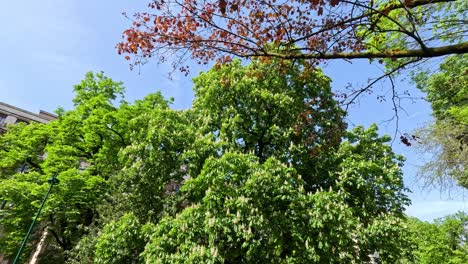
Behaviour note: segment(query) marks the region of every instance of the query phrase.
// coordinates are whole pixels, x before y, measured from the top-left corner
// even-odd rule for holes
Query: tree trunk
[[[38,260],[39,255],[43,252],[46,246],[46,241],[48,234],[48,229],[47,227],[43,230],[40,241],[37,243],[36,248],[33,253],[30,259],[29,264],[36,264]]]

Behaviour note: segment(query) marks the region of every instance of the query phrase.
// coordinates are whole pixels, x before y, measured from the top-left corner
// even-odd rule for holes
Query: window
[[[7,117],[7,115],[0,113],[0,126],[3,125]]]

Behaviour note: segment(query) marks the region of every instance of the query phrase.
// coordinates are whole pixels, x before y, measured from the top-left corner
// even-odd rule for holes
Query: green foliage
[[[173,194],[181,184],[186,173],[187,158],[182,154],[195,139],[193,128],[185,112],[171,110],[164,106],[164,109],[158,108],[152,109],[129,121],[129,128],[131,132],[129,139],[129,145],[119,153],[119,161],[123,167],[116,178],[114,184],[117,188],[117,192],[125,194],[120,203],[135,214],[142,221],[157,221],[163,213],[167,212],[165,206],[171,203],[171,199],[176,199]]]
[[[468,115],[463,115],[464,112],[468,111],[468,78],[467,74],[468,64],[468,54],[447,57],[439,67],[438,71],[432,74],[428,72],[422,72],[414,76],[413,80],[417,84],[418,88],[427,93],[427,99],[431,104],[433,110],[433,114],[436,119],[441,121],[447,119],[461,125],[468,125]]]
[[[219,145],[219,154],[229,151],[235,151],[254,154],[263,162],[270,157],[274,157],[283,162],[292,164],[299,173],[307,177],[304,172],[312,170],[318,171],[322,169],[323,174],[317,173],[317,177],[323,176],[325,181],[328,164],[327,152],[331,153],[337,148],[344,133],[346,125],[342,120],[344,113],[338,106],[333,97],[330,86],[330,79],[319,70],[304,62],[298,61],[294,62],[272,60],[267,62],[253,61],[250,65],[242,66],[240,60],[234,60],[231,64],[221,67],[216,67],[194,79],[195,87],[195,93],[194,110],[199,117],[197,123],[201,124],[202,132],[214,135]],[[315,188],[311,185],[305,185],[305,189]],[[316,184],[320,179],[310,179]]]
[[[446,187],[452,178],[460,185],[468,189],[468,173],[465,169],[468,165],[468,79],[467,75],[468,63],[468,55],[457,55],[446,58],[436,73],[422,72],[414,76],[413,80],[422,91],[427,92],[427,99],[431,104],[435,121],[434,123],[425,128],[420,129],[417,133],[420,138],[420,143],[419,148],[426,153],[432,153],[433,157],[422,167],[421,173],[425,180],[426,185],[431,185],[435,184]]]
[[[272,157],[261,165],[255,155],[225,153],[220,159],[209,159],[198,177],[187,182],[181,190],[193,196],[196,202],[174,218],[165,218],[158,225],[150,243],[143,254],[147,262],[203,263],[212,262],[244,263],[256,262],[260,260],[270,263],[275,263],[283,261],[294,262],[301,261],[305,263],[330,260],[335,253],[341,259],[352,258],[352,245],[352,235],[353,223],[350,211],[338,193],[325,191],[314,194],[307,194],[304,189],[304,182],[293,169],[289,168]],[[333,229],[333,232],[319,233],[325,229]]]
[[[455,182],[460,186],[468,188],[468,173],[465,168],[468,166],[468,147],[463,138],[467,136],[460,137],[460,135],[466,135],[466,129],[446,122],[436,122],[436,124],[430,124],[429,126],[418,129],[415,133],[419,137],[418,141],[419,143],[415,145],[420,152],[427,158],[424,164],[420,167],[419,175],[425,187],[431,188],[435,187],[444,190],[450,189]]]
[[[238,61],[214,68],[194,79],[196,98],[193,109],[182,111],[171,110],[168,102],[159,94],[153,94],[132,104],[116,100],[123,95],[122,85],[100,74],[87,74],[85,80],[76,86],[75,110],[61,112],[58,120],[46,125],[13,126],[1,140],[7,143],[0,157],[2,184],[0,194],[11,206],[1,212],[0,226],[7,232],[4,240],[10,254],[29,222],[47,186],[46,179],[52,173],[58,170],[61,182],[53,192],[44,209],[39,225],[53,231],[54,243],[60,246],[68,263],[222,263],[360,263],[369,260],[369,256],[377,250],[385,263],[392,263],[401,257],[402,249],[407,246],[402,223],[404,207],[409,203],[402,180],[402,157],[395,155],[387,144],[390,137],[379,137],[376,125],[366,129],[358,127],[347,133],[342,111],[333,98],[329,79],[319,70],[301,61],[289,62],[270,60],[244,66]],[[16,173],[17,167],[26,162],[29,170]],[[14,225],[22,227],[15,233]]]
[[[223,67],[217,67],[195,78],[195,93],[194,110],[198,111],[205,130],[212,132],[217,132],[220,140],[226,143],[226,149],[238,150],[245,153],[252,152],[263,161],[270,156],[274,156],[283,161],[292,158],[292,151],[299,151],[294,145],[301,145],[304,151],[311,152],[315,149],[321,147],[326,148],[336,146],[339,142],[345,127],[342,120],[343,113],[333,98],[330,86],[330,79],[319,70],[305,63],[296,62],[272,61],[265,63],[258,61],[253,61],[250,65],[242,66],[240,60],[235,60],[230,64]]]
[[[459,43],[464,41],[465,23],[467,16],[466,10],[468,6],[467,2],[463,0],[447,1],[432,3],[411,8],[404,8],[385,10],[389,6],[402,3],[398,0],[378,0],[370,3],[374,10],[370,11],[370,23],[359,25],[358,35],[366,40],[368,50],[377,52],[382,51],[386,51],[390,54],[394,51],[398,51],[416,49],[425,49],[430,47]],[[417,58],[400,59],[396,60],[390,57],[386,59],[381,59],[380,62],[384,62],[387,69],[395,69],[411,61],[421,60]],[[405,5],[412,2],[414,1],[406,1]]]
[[[0,180],[0,200],[6,205],[0,212],[0,226],[2,230],[2,238],[0,242],[1,253],[11,257],[16,251],[31,222],[48,187],[47,179],[57,171],[60,184],[55,186],[43,210],[37,226],[47,228],[54,239],[54,243],[67,252],[89,231],[89,227],[96,224],[99,220],[98,208],[111,189],[109,180],[121,167],[117,154],[126,145],[129,136],[128,121],[147,109],[159,104],[167,106],[168,102],[164,100],[160,94],[151,95],[131,106],[123,100],[117,108],[114,101],[123,91],[123,85],[101,74],[88,73],[83,81],[75,87],[75,109],[70,111],[61,111],[59,119],[47,124],[19,124],[10,126],[7,133],[0,137]],[[30,244],[34,244],[43,228],[36,228]]]
[[[435,123],[416,132],[422,153],[431,153],[433,157],[422,167],[420,173],[424,181],[425,186],[440,186],[444,189],[450,186],[450,181],[454,180],[464,187],[468,187],[468,174],[465,169],[467,165],[468,155],[468,76],[467,72],[468,60],[467,54],[452,55],[445,58],[436,72],[429,71],[434,65],[420,64],[425,61],[421,58],[411,58],[397,59],[391,57],[392,52],[413,49],[426,50],[431,47],[463,42],[465,38],[468,2],[463,0],[448,1],[412,6],[416,1],[381,0],[369,2],[373,9],[370,13],[370,23],[361,25],[357,34],[367,42],[370,51],[388,51],[390,57],[378,61],[385,64],[387,76],[393,77],[418,61],[419,68],[412,70],[412,79],[418,88],[427,93],[427,99],[432,106]],[[385,9],[390,6],[404,1],[405,8],[391,9]]]
[[[19,124],[8,126],[8,133],[4,134],[0,139],[0,179],[5,179],[18,171],[16,170],[23,171],[25,170],[42,172],[40,165],[43,161],[40,157],[43,153],[49,139],[49,131],[47,125],[34,123],[33,124],[19,123]]]
[[[168,217],[161,220],[143,254],[147,262],[202,263],[252,263],[260,260],[270,263],[337,263],[358,261],[377,250],[388,260],[398,257],[399,245],[396,237],[400,231],[399,227],[400,219],[388,213],[374,216],[371,211],[367,216],[366,223],[361,222],[355,213],[357,208],[352,208],[349,203],[350,193],[342,189],[321,190],[314,193],[306,192],[304,188],[305,182],[294,169],[286,166],[274,158],[270,158],[261,164],[255,155],[227,153],[220,158],[213,158],[208,160],[199,176],[186,182],[181,190],[195,201],[175,217]],[[359,208],[366,208],[362,201],[357,201]]]
[[[412,247],[407,260],[411,260],[415,263],[427,264],[450,263],[468,263],[468,245],[466,244],[468,236],[468,231],[466,227],[468,223],[468,217],[464,212],[459,213],[439,219],[432,223],[424,222],[414,218],[408,219],[408,225],[410,233],[410,239]]]
[[[124,88],[122,82],[115,82],[110,78],[105,76],[102,71],[99,73],[87,72],[84,80],[80,82],[80,84],[74,86],[74,90],[76,94],[75,98],[73,100],[75,106],[82,105],[91,102],[99,103],[100,104],[105,103],[109,103],[114,100],[119,96],[123,97]]]
[[[396,213],[400,213],[404,211],[404,206],[408,205],[409,201],[402,191],[407,190],[404,186],[402,176],[403,157],[394,154],[390,146],[385,144],[391,141],[389,136],[379,137],[376,125],[373,125],[367,130],[361,127],[355,128],[352,132],[348,132],[344,137],[348,140],[343,142],[337,153],[339,163],[336,176],[339,180],[339,186],[345,189],[351,194],[351,198],[360,204],[365,204],[365,210],[360,209],[355,213],[363,213],[362,217],[369,217],[368,213],[377,215],[382,212],[390,211]]]
[[[126,214],[117,221],[109,223],[103,228],[102,232],[97,241],[95,263],[99,264],[102,263],[108,264],[117,263],[139,263],[138,258],[139,255],[144,246],[144,242],[143,235],[141,231],[141,226],[137,218],[132,214]]]

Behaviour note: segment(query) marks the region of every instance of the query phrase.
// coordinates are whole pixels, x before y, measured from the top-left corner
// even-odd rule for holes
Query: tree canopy
[[[109,191],[109,179],[122,167],[117,155],[121,148],[126,146],[130,132],[127,121],[139,115],[140,112],[153,107],[168,107],[168,102],[164,100],[160,94],[151,95],[131,106],[124,101],[120,101],[119,108],[115,106],[117,98],[123,95],[123,85],[101,74],[88,73],[83,81],[74,87],[76,95],[74,101],[76,109],[69,111],[58,110],[59,119],[48,124],[16,124],[8,127],[8,132],[0,137],[0,199],[3,205],[0,211],[0,226],[2,239],[0,239],[0,253],[10,256],[15,253],[47,189],[47,179],[57,171],[60,184],[55,187],[46,204],[34,233],[37,238],[45,227],[52,235],[55,245],[62,251],[67,251],[73,248],[82,235],[87,233],[89,227],[99,222],[98,207]]]
[[[404,236],[404,207],[409,204],[402,178],[402,157],[395,154],[387,144],[389,137],[379,137],[375,125],[367,129],[359,127],[347,132],[342,113],[330,90],[330,80],[306,61],[257,60],[246,66],[235,60],[229,65],[215,67],[195,78],[195,100],[191,109],[181,111],[169,109],[169,102],[157,93],[132,103],[121,100],[124,86],[103,75],[89,73],[83,82],[76,86],[75,109],[68,111],[61,110],[59,119],[48,124],[11,125],[2,140],[0,197],[8,203],[1,212],[2,252],[11,255],[24,233],[46,187],[46,176],[58,170],[61,182],[51,196],[34,233],[37,237],[45,228],[54,234],[49,240],[48,251],[56,247],[56,254],[69,263],[213,262],[246,263],[268,260],[274,263],[334,263],[367,261],[376,250],[385,262],[391,263],[400,258],[407,241]],[[16,171],[24,163],[28,169]]]
[[[408,218],[408,228],[410,235],[410,239],[412,246],[408,249],[408,253],[404,259],[402,259],[401,263],[417,263],[426,264],[449,263],[464,263],[468,262],[468,246],[466,242],[468,237],[468,231],[466,227],[468,223],[468,218],[465,212],[460,212],[435,220],[433,224],[413,218]]]

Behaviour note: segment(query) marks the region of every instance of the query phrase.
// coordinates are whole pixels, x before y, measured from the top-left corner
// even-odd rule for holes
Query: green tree
[[[197,123],[201,124],[201,130],[205,133],[212,133],[220,145],[220,154],[226,151],[234,151],[254,154],[263,162],[270,157],[274,157],[285,163],[290,163],[305,177],[310,177],[304,171],[327,169],[327,153],[333,153],[338,146],[346,128],[346,123],[342,120],[344,113],[333,98],[330,85],[330,79],[319,70],[304,61],[295,62],[276,60],[265,62],[257,60],[246,66],[242,66],[240,60],[234,60],[231,64],[221,67],[215,67],[211,70],[194,78],[195,99],[192,107],[199,117]],[[323,180],[323,184],[328,179],[315,179],[313,184],[317,184]],[[306,185],[307,190],[315,187]],[[317,173],[316,177],[325,176]]]
[[[377,251],[385,262],[392,263],[401,257],[402,249],[407,245],[403,233],[404,207],[410,203],[404,192],[401,169],[403,158],[394,154],[388,145],[389,137],[379,137],[376,125],[366,129],[359,127],[347,132],[342,111],[333,97],[328,78],[306,61],[284,61],[273,59],[255,61],[248,65],[236,61],[201,74],[194,81],[196,98],[192,109],[181,111],[169,109],[169,103],[159,94],[153,94],[132,104],[116,100],[122,96],[122,85],[100,74],[88,74],[83,82],[76,87],[75,110],[62,111],[59,119],[46,125],[13,126],[1,140],[10,142],[2,160],[2,177],[1,196],[10,206],[2,212],[1,226],[6,230],[5,242],[11,253],[22,232],[14,233],[14,223],[22,222],[25,229],[46,186],[45,177],[58,169],[61,182],[48,201],[39,225],[55,232],[55,243],[61,246],[68,263],[209,262],[246,263],[267,261],[274,262],[323,263],[361,262],[369,260],[369,255]],[[27,156],[39,166],[16,174],[16,168],[25,162]],[[15,153],[24,150],[27,154],[22,160]],[[39,153],[47,153],[43,159],[33,159]],[[34,145],[23,149],[22,141]],[[40,148],[44,138],[48,138],[46,146]],[[36,137],[27,138],[29,129]]]
[[[90,226],[96,225],[99,221],[98,207],[108,194],[111,187],[108,180],[122,167],[117,158],[118,151],[127,145],[129,134],[128,121],[146,109],[158,104],[168,104],[159,94],[148,96],[146,100],[131,106],[123,100],[118,104],[115,100],[123,95],[123,85],[101,74],[88,73],[83,81],[74,87],[76,95],[74,100],[75,108],[70,111],[60,111],[59,119],[47,124],[21,124],[10,126],[7,133],[0,137],[0,200],[5,201],[5,205],[0,212],[0,227],[2,231],[2,238],[0,243],[1,253],[11,256],[15,253],[48,187],[47,179],[57,171],[60,184],[55,187],[44,208],[29,244],[29,250],[45,228],[53,237],[52,242],[63,251],[68,251],[87,233]]]
[[[424,71],[415,75],[413,79],[419,89],[427,93],[427,100],[430,102],[433,109],[433,115],[438,121],[442,121],[446,120],[454,123],[458,125],[468,125],[468,118],[465,114],[468,110],[468,77],[466,73],[468,66],[468,55],[455,55],[446,58],[440,65],[438,70],[435,72]]]
[[[261,261],[277,263],[285,260],[308,263],[328,260],[335,258],[344,260],[354,256],[352,237],[355,223],[350,210],[339,194],[329,191],[318,192],[313,195],[307,194],[304,189],[305,183],[292,168],[288,168],[272,157],[261,164],[255,155],[226,153],[220,158],[209,159],[198,177],[187,182],[181,190],[195,196],[196,202],[184,210],[174,218],[165,218],[158,225],[143,255],[147,262],[172,263],[249,263]],[[322,232],[332,228],[335,232]]]
[[[274,263],[292,262],[299,263],[340,263],[366,260],[376,249],[389,264],[398,257],[404,241],[400,240],[402,206],[408,201],[401,192],[401,173],[391,157],[387,156],[390,167],[385,172],[371,156],[387,153],[387,146],[382,145],[382,139],[376,138],[376,127],[366,131],[359,127],[354,133],[347,134],[350,140],[344,143],[341,157],[343,161],[336,169],[335,175],[336,186],[311,192],[304,190],[307,183],[294,169],[274,158],[269,158],[262,164],[256,155],[227,153],[220,158],[208,159],[199,177],[189,180],[182,188],[182,192],[193,198],[193,203],[176,216],[163,219],[157,226],[143,254],[147,262],[174,263],[206,262],[249,263],[263,261]]]
[[[447,263],[464,263],[468,262],[468,247],[466,243],[468,236],[468,231],[466,227],[468,223],[468,217],[464,212],[459,213],[435,220],[433,224],[413,218],[408,218],[408,226],[410,234],[410,240],[412,245],[408,251],[408,256],[405,261],[412,263],[430,264]]]
[[[267,62],[254,61],[251,65],[242,66],[239,61],[203,73],[195,79],[195,94],[194,109],[202,133],[200,141],[211,142],[216,151],[205,161],[199,175],[190,174],[191,178],[183,184],[180,195],[187,197],[184,208],[175,215],[168,215],[158,222],[142,255],[147,262],[207,262],[248,263],[262,261],[277,263],[288,262],[306,263],[364,261],[376,250],[389,263],[398,258],[405,241],[400,238],[404,206],[409,203],[404,191],[400,167],[402,159],[394,154],[386,144],[388,137],[379,138],[375,125],[368,130],[359,128],[345,134],[341,111],[333,100],[329,84],[330,80],[318,71],[308,71],[307,64],[271,60]]]
[[[468,173],[466,170],[468,164],[468,78],[466,72],[468,68],[468,55],[458,55],[446,58],[437,72],[433,73],[427,72],[420,72],[413,77],[414,81],[421,90],[427,93],[427,99],[431,104],[435,121],[427,127],[421,129],[416,133],[419,137],[420,144],[415,144],[424,152],[433,154],[432,158],[425,164],[421,167],[421,175],[425,181],[426,185],[446,186],[451,180],[455,180],[461,186],[468,188]]]
[[[98,233],[92,243],[97,250],[93,259],[110,263],[132,248],[131,252],[141,252],[142,261],[153,263],[209,262],[246,263],[263,261],[316,263],[321,262],[365,261],[377,250],[386,262],[391,263],[400,257],[401,249],[407,245],[403,235],[403,209],[409,202],[404,193],[401,170],[402,158],[394,154],[386,143],[390,137],[378,137],[376,125],[366,130],[360,127],[346,133],[343,112],[333,99],[328,78],[305,62],[270,61],[255,61],[245,67],[238,61],[211,70],[195,78],[195,98],[193,109],[180,112],[167,109],[153,109],[130,121],[131,133],[130,145],[119,153],[119,159],[126,164],[116,179],[123,184],[114,197],[118,203],[114,208],[131,214],[141,223],[128,230],[128,224],[117,218],[111,221],[106,229]],[[124,245],[132,233],[143,243],[136,247]],[[114,245],[123,245],[118,250]]]

